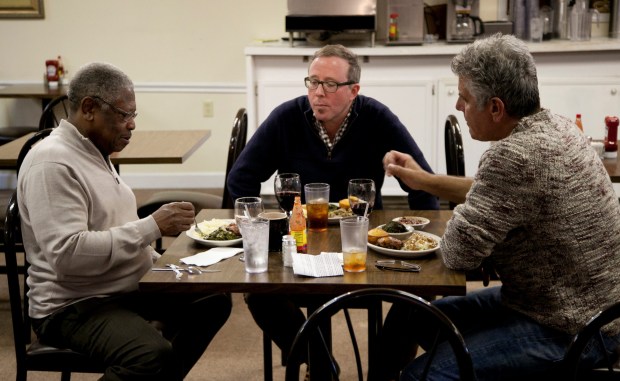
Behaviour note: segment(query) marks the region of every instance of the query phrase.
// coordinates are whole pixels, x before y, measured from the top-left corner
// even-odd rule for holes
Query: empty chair
[[[444,130],[446,164],[447,174],[455,176],[465,176],[464,152],[461,131],[457,118],[453,115],[449,115],[446,119]],[[450,209],[454,209],[456,204],[449,201]]]
[[[393,303],[405,303],[414,309],[416,314],[427,316],[434,321],[437,329],[437,337],[443,338],[451,347],[457,360],[460,372],[460,380],[475,380],[473,367],[470,355],[461,335],[452,322],[438,309],[423,299],[412,294],[400,290],[380,288],[353,291],[334,298],[323,305],[312,314],[300,329],[296,337],[287,361],[286,374],[286,381],[294,381],[299,379],[300,367],[303,353],[311,344],[312,350],[310,354],[310,376],[313,380],[313,358],[326,361],[333,379],[338,379],[338,361],[330,350],[329,337],[323,334],[321,328],[339,311],[359,305],[384,302]],[[351,331],[352,349],[357,359],[359,359],[359,350],[353,329]],[[434,351],[434,348],[426,348],[427,358],[426,366],[430,366],[434,359],[433,355]],[[359,380],[363,380],[362,367],[358,364],[357,371]],[[374,342],[369,339],[369,351],[371,355],[378,350],[370,345]],[[435,346],[443,341],[436,340]],[[421,331],[429,327],[420,327]],[[382,366],[375,362],[373,366]],[[373,361],[372,355],[370,361]]]
[[[44,109],[40,118],[39,123],[39,130],[56,127],[60,122],[61,119],[66,119],[69,114],[69,101],[67,95],[62,95],[55,98],[48,103]]]
[[[229,145],[227,163],[224,182],[223,193],[221,197],[203,192],[176,190],[158,192],[153,195],[143,204],[138,207],[138,217],[143,218],[151,214],[165,204],[171,202],[182,201],[191,202],[196,210],[207,209],[230,209],[234,208],[234,203],[230,196],[227,187],[227,183],[228,175],[234,163],[245,146],[247,134],[247,114],[245,108],[240,108],[237,113],[234,120]],[[161,239],[156,242],[156,250],[161,252],[162,248]]]
[[[575,336],[568,350],[563,362],[563,367],[566,374],[561,378],[564,380],[620,380],[620,370],[617,363],[620,359],[620,347],[606,345],[603,336],[602,328],[614,321],[620,319],[620,301],[595,315]],[[602,350],[605,354],[604,364],[593,369],[592,366],[584,365],[581,359],[582,355],[592,344]]]

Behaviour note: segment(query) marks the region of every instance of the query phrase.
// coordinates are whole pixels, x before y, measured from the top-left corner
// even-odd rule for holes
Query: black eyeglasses
[[[331,81],[322,81],[306,77],[304,79],[304,83],[307,88],[311,90],[316,90],[320,84],[325,92],[332,93],[336,92],[340,86],[350,85],[357,83],[354,81],[339,82]]]
[[[96,95],[90,97],[101,100],[103,102],[109,106],[117,113],[121,115],[122,117],[123,122],[128,122],[136,118],[138,114],[136,113],[138,112],[128,112],[117,107],[108,101],[101,97]]]

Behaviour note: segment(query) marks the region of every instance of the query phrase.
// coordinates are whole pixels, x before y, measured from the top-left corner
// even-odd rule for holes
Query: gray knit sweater
[[[442,251],[446,266],[456,269],[474,269],[486,258],[494,265],[502,281],[502,301],[504,305],[528,316],[541,324],[574,334],[600,309],[620,299],[620,205],[604,166],[583,135],[570,120],[543,110],[537,114],[522,119],[510,136],[492,145],[482,157],[471,189],[464,204],[457,206],[443,238]]]

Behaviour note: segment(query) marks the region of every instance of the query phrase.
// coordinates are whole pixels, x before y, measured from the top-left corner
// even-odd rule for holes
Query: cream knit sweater
[[[522,119],[510,136],[492,145],[480,160],[479,169],[465,203],[455,208],[453,218],[449,221],[442,243],[443,260],[448,267],[458,269],[471,269],[480,265],[485,258],[494,265],[502,280],[502,301],[506,306],[530,317],[541,324],[574,334],[600,309],[620,300],[620,204],[602,163],[583,135],[570,120],[543,110],[535,115]]]
[[[109,159],[105,159],[90,140],[83,137],[73,125],[63,120],[53,132],[30,151],[21,167],[18,182],[18,197],[25,250],[31,266],[28,279],[30,303],[29,315],[35,318],[42,318],[67,305],[86,298],[103,296],[137,290],[138,281],[151,267],[156,253],[148,244],[161,236],[153,217],[138,219],[135,198],[132,191],[122,180],[110,164]]]

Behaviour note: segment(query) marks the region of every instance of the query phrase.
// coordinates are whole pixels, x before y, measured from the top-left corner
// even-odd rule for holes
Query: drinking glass
[[[341,239],[343,258],[343,270],[349,272],[361,272],[366,270],[367,245],[368,227],[369,218],[365,217],[356,216],[354,217],[344,218],[340,220]]]
[[[234,210],[235,218],[237,225],[243,234],[241,221],[246,220],[253,219],[259,216],[264,210],[262,199],[259,197],[242,197],[235,200]]]
[[[243,243],[245,270],[249,273],[260,273],[268,270],[269,235],[269,220],[260,216],[255,218],[241,220],[240,228],[243,230]]]
[[[374,204],[376,192],[375,184],[372,179],[350,179],[348,186],[348,197],[351,209],[353,213],[359,216],[369,215],[372,211]]]
[[[294,203],[295,196],[301,196],[301,183],[299,174],[293,173],[281,173],[276,175],[274,183],[274,190],[276,198],[282,210],[290,217]]]
[[[328,224],[329,202],[330,185],[326,183],[311,183],[304,186],[307,214],[307,224],[310,231],[320,232],[327,231]]]

